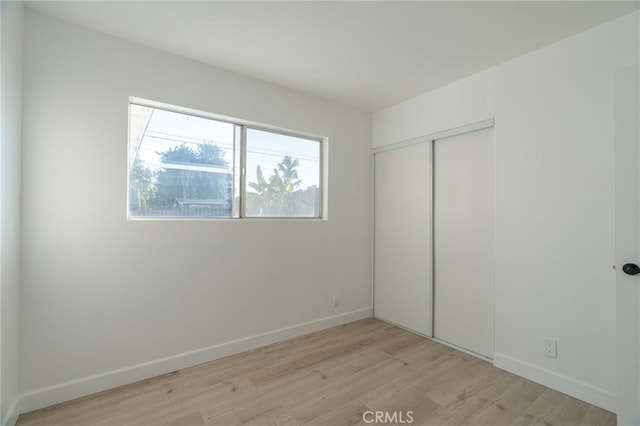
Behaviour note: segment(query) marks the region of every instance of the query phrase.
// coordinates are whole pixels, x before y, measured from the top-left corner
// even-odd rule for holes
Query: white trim
[[[430,134],[407,140],[382,146],[371,149],[374,154],[417,144],[421,143],[434,141],[471,132],[488,128],[495,126],[495,119],[491,118],[461,126]]]
[[[595,386],[534,365],[530,363],[514,358],[504,354],[494,353],[494,365],[497,367],[518,375],[581,400],[614,413],[617,411],[617,397],[615,393]]]
[[[372,317],[372,307],[361,309],[299,324],[203,348],[190,351],[132,366],[58,384],[26,393],[20,396],[20,410],[24,413],[110,389],[196,365],[231,355],[239,353],[343,324]]]
[[[17,397],[7,411],[6,416],[0,423],[3,426],[15,426],[17,420],[20,413],[21,401],[21,397]]]
[[[427,286],[427,291],[430,297],[430,307],[431,311],[430,320],[430,324],[428,328],[428,338],[435,338],[435,271],[435,225],[434,178],[435,161],[434,157],[435,149],[434,151],[435,139],[429,142],[429,163],[428,200],[428,211],[430,215],[429,222],[428,239],[430,243],[429,246],[431,266],[431,272]]]
[[[370,158],[371,163],[370,176],[370,189],[371,203],[370,207],[371,219],[371,247],[370,251],[371,255],[371,296],[372,316],[375,317],[375,272],[376,268],[375,245],[376,213],[375,208],[376,203],[375,188],[375,155],[372,151]]]

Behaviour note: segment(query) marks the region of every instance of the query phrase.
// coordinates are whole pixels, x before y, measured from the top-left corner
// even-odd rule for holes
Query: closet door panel
[[[434,335],[438,338],[489,358],[493,358],[494,340],[494,169],[493,129],[485,129],[435,141],[433,150],[434,162],[434,227]]]
[[[374,239],[374,313],[376,317],[428,336],[432,336],[432,281],[431,190],[431,141],[382,152],[374,154],[374,197],[375,202]]]

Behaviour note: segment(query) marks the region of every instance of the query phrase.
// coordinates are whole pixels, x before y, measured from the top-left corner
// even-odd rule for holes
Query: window
[[[322,155],[324,138],[309,136],[225,118],[215,118],[210,114],[137,100],[130,102],[129,116],[129,179],[128,218],[175,218],[186,217],[203,218],[320,218],[322,214]]]

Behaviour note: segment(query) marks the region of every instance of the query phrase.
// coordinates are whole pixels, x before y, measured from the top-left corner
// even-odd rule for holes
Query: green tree
[[[277,165],[277,170],[275,174],[281,176],[283,193],[290,197],[295,192],[296,188],[300,186],[302,182],[298,178],[298,173],[296,169],[299,165],[299,161],[288,155],[283,158],[283,160]]]
[[[156,197],[157,191],[155,184],[155,175],[152,169],[143,165],[139,158],[136,158],[130,172],[130,203],[132,208],[136,210],[143,210],[148,209],[151,201]]]
[[[247,185],[256,192],[248,192],[247,206],[249,214],[263,216],[283,216],[300,215],[302,209],[308,207],[302,199],[300,195],[305,192],[298,189],[302,183],[298,176],[297,168],[300,162],[288,155],[273,169],[273,174],[266,180],[260,165],[257,166],[256,173],[256,178],[257,182],[252,182]]]
[[[162,162],[176,167],[166,167],[157,172],[156,184],[157,188],[157,195],[155,199],[155,206],[163,208],[172,208],[177,199],[200,200],[224,200],[230,202],[231,192],[231,175],[218,169],[228,169],[228,164],[224,158],[224,151],[217,146],[211,143],[198,144],[196,150],[183,143],[178,146],[159,153]],[[214,166],[211,171],[189,169],[190,166]]]

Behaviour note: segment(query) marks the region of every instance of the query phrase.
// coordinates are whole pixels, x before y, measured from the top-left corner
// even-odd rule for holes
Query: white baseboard
[[[617,398],[615,393],[571,378],[557,373],[514,358],[500,353],[494,353],[494,365],[497,367],[531,380],[538,383],[614,413],[617,411]]]
[[[370,307],[346,313],[307,322],[231,341],[124,368],[95,375],[63,383],[29,392],[20,396],[19,401],[20,412],[24,413],[110,389],[189,367],[220,358],[246,351],[343,324],[371,317],[373,309]]]
[[[20,403],[21,397],[17,397],[7,411],[5,418],[1,419],[0,424],[3,426],[15,426],[17,420],[20,413]]]

